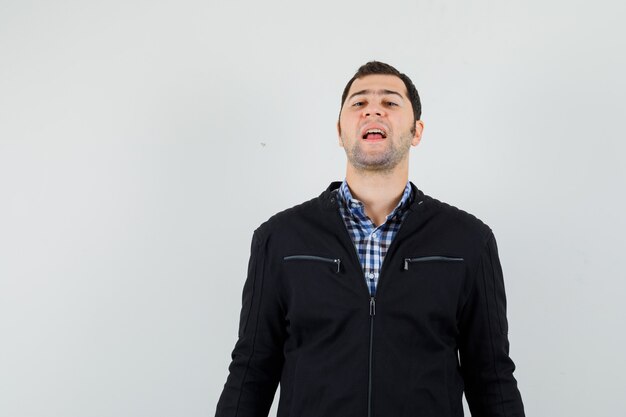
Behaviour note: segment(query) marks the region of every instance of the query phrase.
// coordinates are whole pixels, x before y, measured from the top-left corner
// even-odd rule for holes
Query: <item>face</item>
[[[358,170],[377,171],[389,171],[408,158],[408,153],[411,145],[416,146],[420,141],[424,123],[418,120],[414,122],[414,116],[412,106],[407,94],[405,85],[401,79],[392,75],[381,75],[375,74],[356,79],[351,86],[341,112],[338,124],[339,144],[345,149],[349,164]]]

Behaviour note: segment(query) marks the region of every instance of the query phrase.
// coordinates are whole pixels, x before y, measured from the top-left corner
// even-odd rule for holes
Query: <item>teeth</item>
[[[386,133],[382,130],[377,128],[373,128],[365,131],[362,137],[364,139],[366,139],[367,135],[370,134],[379,134],[384,138],[386,138]]]
[[[386,133],[380,129],[375,128],[373,129],[368,129],[363,136],[364,139],[368,134],[379,134],[384,138],[386,138]]]

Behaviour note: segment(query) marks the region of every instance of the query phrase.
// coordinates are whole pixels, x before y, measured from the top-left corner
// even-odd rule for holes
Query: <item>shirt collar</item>
[[[347,183],[345,179],[344,179],[337,191],[338,198],[348,210],[354,214],[356,214],[363,209],[363,203],[352,196]],[[412,198],[412,188],[410,183],[408,180],[405,187],[400,201],[387,217],[388,220],[394,216],[394,215],[403,213],[408,208]]]

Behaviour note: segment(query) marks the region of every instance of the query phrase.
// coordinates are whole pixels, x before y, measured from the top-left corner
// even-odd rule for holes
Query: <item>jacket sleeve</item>
[[[515,366],[509,355],[508,326],[506,314],[506,300],[503,276],[494,235],[490,232],[487,242],[480,257],[472,288],[461,314],[460,327],[459,354],[465,386],[465,394],[472,416],[477,417],[524,417],[524,412],[522,400],[513,374]]]
[[[283,364],[284,322],[279,297],[279,290],[275,277],[267,273],[269,261],[267,257],[267,239],[262,238],[258,230],[253,234],[247,277],[243,290],[238,338],[233,351],[228,377],[217,405],[216,417],[267,417],[279,382]]]

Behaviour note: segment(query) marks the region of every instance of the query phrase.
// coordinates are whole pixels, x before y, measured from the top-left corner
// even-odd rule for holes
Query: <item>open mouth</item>
[[[362,134],[362,139],[367,140],[379,140],[384,139],[388,136],[386,136],[386,132],[380,129],[376,128],[372,128],[365,131],[363,135]]]

